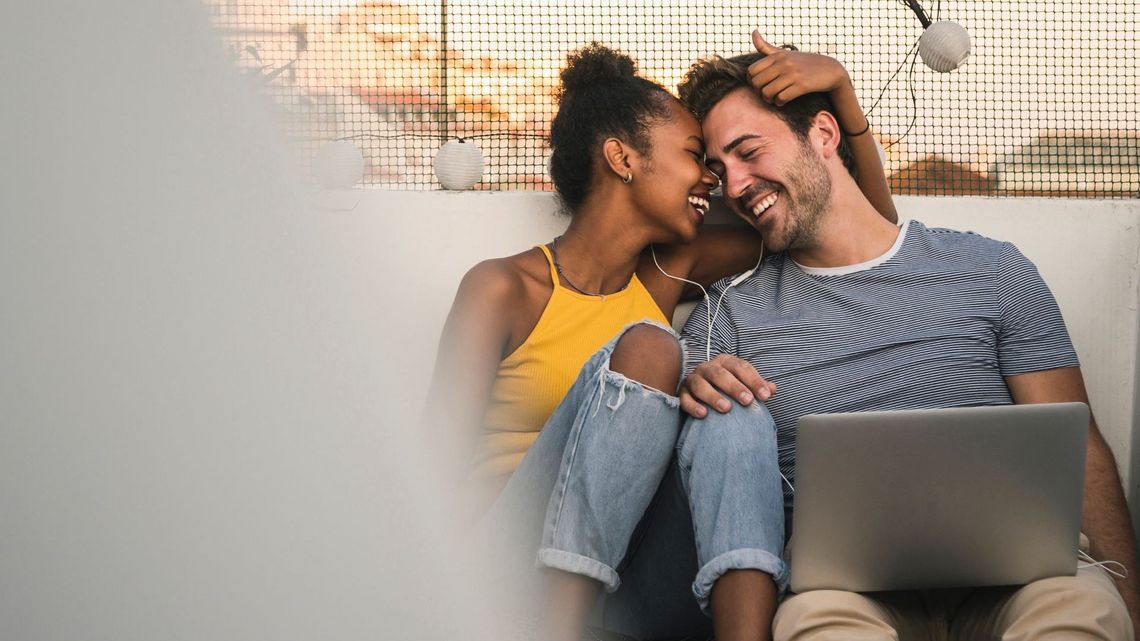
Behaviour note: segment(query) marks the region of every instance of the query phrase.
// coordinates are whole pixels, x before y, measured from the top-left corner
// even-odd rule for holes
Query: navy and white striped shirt
[[[778,392],[766,403],[776,423],[780,466],[794,484],[794,428],[799,417],[807,414],[1011,404],[1004,376],[1079,365],[1056,301],[1033,264],[1011,244],[953,230],[930,229],[915,220],[903,225],[894,247],[878,259],[850,268],[816,269],[799,266],[784,253],[767,258],[758,271],[726,294],[712,329],[711,354],[732,353],[750,362],[762,376],[777,384]],[[684,326],[685,375],[705,360],[708,302],[698,305]],[[730,279],[723,279],[709,290],[714,308]]]

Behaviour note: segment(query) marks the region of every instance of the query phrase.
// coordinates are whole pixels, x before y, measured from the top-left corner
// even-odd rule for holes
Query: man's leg
[[[1080,641],[1085,640],[1116,641],[1131,640],[1133,636],[1131,622],[1125,606],[1110,577],[1102,569],[1091,567],[1078,570],[1077,576],[1049,578],[1033,582],[1019,589],[996,589],[980,590],[960,607],[952,627],[952,639],[964,641],[978,639],[1000,639],[1004,641]]]
[[[727,415],[713,412],[703,419],[690,419],[683,428],[678,447],[678,457],[692,512],[700,567],[692,589],[703,609],[711,613],[718,641],[769,639],[777,593],[786,583],[786,566],[782,558],[784,543],[784,511],[781,479],[779,472],[774,424],[766,408],[759,402],[747,407],[734,407]]]
[[[778,607],[773,626],[773,638],[777,641],[942,641],[945,625],[937,603],[933,603],[923,593],[916,591],[901,591],[864,594],[835,590],[819,590],[791,596]],[[982,641],[989,637],[979,637],[970,641]]]

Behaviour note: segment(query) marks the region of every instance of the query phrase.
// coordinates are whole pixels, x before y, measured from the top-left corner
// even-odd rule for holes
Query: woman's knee
[[[644,385],[671,394],[675,392],[680,379],[682,354],[678,340],[668,330],[643,322],[627,329],[619,339],[610,358],[610,369]]]

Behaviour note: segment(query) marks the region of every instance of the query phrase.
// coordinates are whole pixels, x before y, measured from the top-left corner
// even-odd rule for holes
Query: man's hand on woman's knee
[[[776,386],[762,377],[749,362],[732,355],[720,354],[711,360],[701,364],[682,382],[680,389],[681,408],[688,414],[697,418],[703,418],[708,412],[706,406],[711,407],[722,413],[730,411],[732,407],[729,397],[744,406],[751,404],[756,398],[764,402],[776,392]]]

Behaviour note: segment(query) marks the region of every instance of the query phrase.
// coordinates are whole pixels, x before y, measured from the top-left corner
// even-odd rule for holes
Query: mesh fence
[[[964,66],[941,74],[916,61],[916,42],[924,30],[913,9],[898,1],[747,1],[629,0],[620,3],[589,0],[420,0],[361,2],[350,0],[206,0],[233,62],[270,92],[281,106],[286,130],[300,150],[311,157],[328,141],[348,138],[364,153],[365,184],[403,189],[437,189],[431,162],[443,141],[463,136],[480,147],[487,165],[478,189],[547,189],[545,136],[554,111],[552,93],[567,52],[596,39],[638,58],[642,73],[673,90],[691,61],[714,54],[731,55],[752,49],[748,34],[757,26],[769,41],[834,56],[846,65],[886,155],[888,179],[895,194],[989,195],[1132,198],[1140,196],[1140,112],[1134,107],[1140,84],[1134,65],[1140,46],[1136,3],[1065,0],[925,1],[930,19],[957,21],[971,33],[972,52]]]

